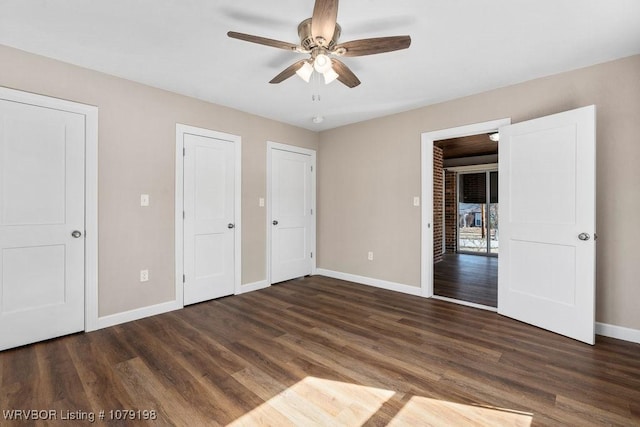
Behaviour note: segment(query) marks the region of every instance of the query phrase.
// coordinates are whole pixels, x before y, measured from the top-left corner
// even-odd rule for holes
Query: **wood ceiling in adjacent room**
[[[497,154],[498,152],[498,144],[490,140],[488,134],[480,134],[478,135],[474,135],[437,141],[433,144],[436,146],[443,149],[443,153],[444,159],[448,159],[470,157]]]

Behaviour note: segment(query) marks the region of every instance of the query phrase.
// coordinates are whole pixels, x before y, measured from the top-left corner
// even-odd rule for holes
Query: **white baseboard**
[[[152,316],[172,311],[183,308],[183,305],[178,303],[176,300],[167,302],[123,312],[105,316],[98,318],[97,329],[104,328]]]
[[[241,285],[240,290],[237,294],[241,294],[258,290],[266,288],[270,286],[270,285],[267,280],[263,280],[255,282]]]
[[[178,303],[177,301],[170,301],[165,303],[161,303],[156,305],[145,307],[101,317],[97,318],[97,327],[86,330],[87,332],[112,326],[168,312],[183,308],[183,305]],[[270,286],[266,280],[256,282],[242,285],[239,294],[245,293],[265,288]]]
[[[399,292],[417,296],[421,296],[421,288],[398,283],[340,272],[319,268],[314,272],[318,275],[339,279]],[[596,334],[608,337],[619,339],[636,343],[640,343],[640,330],[602,323],[596,322]],[[497,311],[493,308],[470,303],[463,303],[463,305],[467,305],[475,308]],[[439,297],[433,298],[447,301],[447,298]],[[461,303],[460,301],[453,301],[451,302]]]
[[[356,283],[375,287],[417,296],[421,296],[421,288],[408,285],[383,280],[345,273],[319,268],[315,272],[316,274],[342,280],[349,281]]]
[[[640,343],[640,330],[623,327],[614,325],[596,322],[596,334],[608,337],[619,339],[636,343]]]
[[[94,330],[100,329],[184,308],[176,300],[155,305],[97,318],[97,326]],[[403,284],[357,275],[318,268],[315,274],[379,288],[417,296],[421,296],[421,288]],[[597,322],[595,334],[636,343],[640,343],[640,330]],[[267,280],[264,280],[242,285],[239,294],[250,292],[266,288],[270,286]],[[470,303],[465,305],[487,310],[491,308]],[[434,297],[438,299],[449,300],[442,297]]]

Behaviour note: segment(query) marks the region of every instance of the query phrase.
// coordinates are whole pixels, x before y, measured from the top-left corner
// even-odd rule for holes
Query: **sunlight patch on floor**
[[[361,425],[371,417],[390,398],[394,395],[393,391],[324,379],[309,376],[273,397],[263,404],[233,422],[229,426],[284,425],[309,425],[356,426]]]
[[[394,396],[394,391],[331,380],[309,376],[269,398],[266,402],[229,424],[234,427],[245,426],[301,426],[360,426],[375,415],[386,402]],[[452,425],[492,425],[531,426],[532,414],[505,409],[461,404],[417,396],[413,396],[392,419],[389,426]]]
[[[472,405],[461,404],[418,396],[413,396],[403,407],[388,425],[393,426],[418,426],[422,425],[439,426],[489,425],[494,426],[531,426],[533,414],[499,408],[494,408]]]

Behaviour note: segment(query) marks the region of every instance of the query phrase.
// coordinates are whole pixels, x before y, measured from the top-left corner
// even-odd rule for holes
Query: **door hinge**
[[[313,252],[310,253],[310,258],[313,258]]]
[[[311,172],[313,172],[313,166],[311,166]]]
[[[183,209],[183,219],[187,218],[186,217],[186,213]]]
[[[183,283],[187,282],[186,281],[186,277],[183,273]]]
[[[186,149],[187,148],[183,147],[183,156],[186,156]]]
[[[313,209],[311,209],[310,212],[311,215],[313,215]]]

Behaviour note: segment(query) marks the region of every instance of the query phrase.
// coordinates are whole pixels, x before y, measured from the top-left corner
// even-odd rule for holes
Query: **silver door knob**
[[[580,233],[578,236],[579,239],[583,241],[586,241],[590,239],[590,235],[587,233]]]
[[[82,235],[81,231],[77,230],[73,230],[75,231],[72,231],[71,236],[74,238],[80,238]]]
[[[272,224],[275,226],[276,225],[278,225],[278,221],[277,220],[273,220]]]
[[[229,229],[232,229],[236,226],[232,223],[229,223],[228,226]]]

